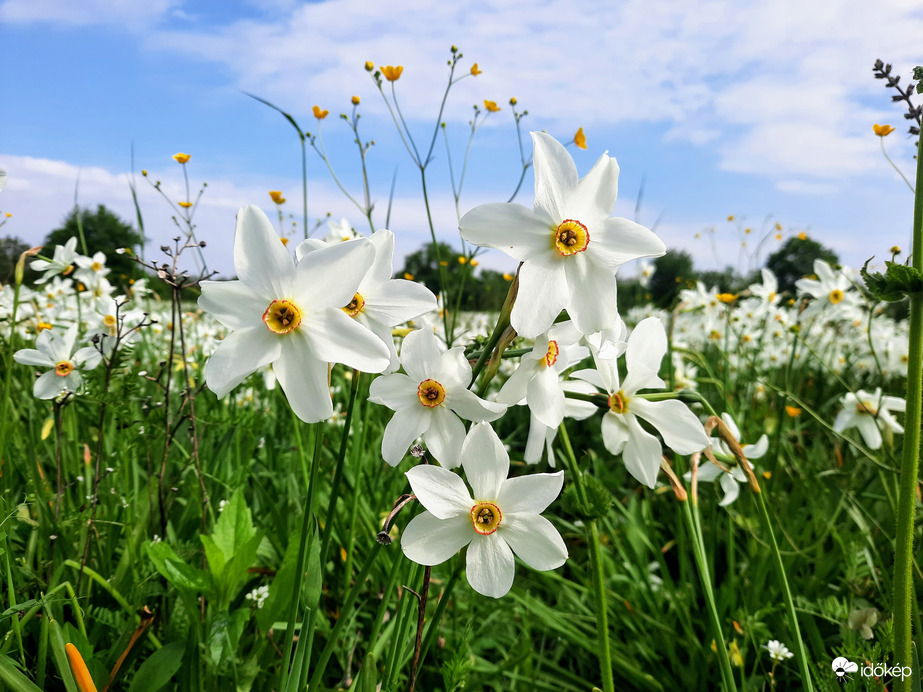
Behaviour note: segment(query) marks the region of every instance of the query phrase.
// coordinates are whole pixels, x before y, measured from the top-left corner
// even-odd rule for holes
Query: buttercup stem
[[[920,364],[923,357],[923,295],[916,293],[910,295],[910,322],[904,443],[899,480],[894,581],[895,589],[893,606],[894,620],[894,665],[916,667],[912,649],[912,622],[911,617],[914,594],[912,567],[913,558],[914,519],[919,467],[921,412],[923,400],[923,369]],[[923,157],[923,136],[918,149],[914,208],[912,266],[917,272],[923,271]],[[902,680],[894,679],[895,692],[911,690],[911,678]]]

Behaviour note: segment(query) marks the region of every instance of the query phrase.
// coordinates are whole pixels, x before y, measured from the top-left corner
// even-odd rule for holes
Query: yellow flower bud
[[[351,97],[351,103],[354,105],[359,105],[360,103],[360,97],[356,95],[355,95]]]
[[[511,106],[515,106],[518,102],[516,98],[515,97],[511,97],[509,101],[509,103]]]
[[[364,69],[369,72],[371,72],[374,68],[374,63],[371,61],[367,61],[366,63],[365,61]]]

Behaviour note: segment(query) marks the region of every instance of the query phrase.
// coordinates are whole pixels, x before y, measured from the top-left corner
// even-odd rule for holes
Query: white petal
[[[437,301],[432,292],[424,285],[401,279],[395,279],[378,286],[374,295],[362,295],[366,300],[364,311],[371,318],[376,320],[389,327],[394,327],[416,318],[437,308]]]
[[[635,419],[627,428],[629,438],[623,453],[623,460],[629,473],[637,480],[651,488],[656,486],[656,478],[660,468],[662,459],[662,449],[659,441],[653,436],[643,430]]]
[[[328,363],[315,357],[306,342],[296,331],[292,333],[284,344],[280,356],[273,364],[273,370],[281,386],[294,413],[302,420],[309,423],[319,422],[333,416],[333,409],[328,382]]]
[[[428,512],[423,512],[411,520],[401,535],[401,547],[406,557],[416,563],[430,566],[440,564],[454,555],[477,535],[473,528],[470,518],[463,516],[454,516],[448,519],[439,519]]]
[[[466,388],[471,383],[472,373],[472,368],[464,353],[464,347],[454,347],[441,355],[438,368],[431,376],[445,386],[447,390],[451,389]]]
[[[444,405],[440,405],[431,409],[430,426],[424,434],[424,441],[431,455],[447,468],[454,468],[460,464],[460,455],[465,436],[465,427],[455,414]]]
[[[517,368],[501,388],[496,397],[497,402],[508,405],[516,405],[525,399],[529,383],[531,379],[537,372],[537,366],[536,361],[524,357]]]
[[[201,294],[198,300],[198,306],[228,328],[233,329],[261,326],[262,317],[270,302],[255,293],[252,287],[239,280],[229,281],[201,281]]]
[[[742,450],[749,461],[750,459],[758,459],[764,456],[768,450],[768,438],[764,433],[754,445],[743,445]]]
[[[622,454],[626,445],[629,440],[629,434],[627,421],[630,414],[619,414],[610,411],[604,414],[602,421],[601,428],[604,445],[608,451],[614,455]]]
[[[407,471],[406,475],[417,498],[427,510],[440,519],[446,519],[455,516],[464,516],[472,532],[471,511],[475,503],[463,481],[459,475],[442,467],[428,464],[420,464]]]
[[[15,362],[25,365],[44,367],[55,367],[56,363],[47,355],[35,349],[21,349],[14,353],[13,357]]]
[[[551,473],[531,474],[510,479],[503,482],[497,497],[497,504],[503,513],[531,513],[537,515],[544,511],[559,495],[563,486],[563,472]]]
[[[379,229],[367,239],[374,249],[375,257],[366,277],[360,285],[360,289],[373,284],[387,284],[393,275],[393,257],[395,246],[395,236],[393,232],[387,229]]]
[[[659,372],[661,363],[668,346],[666,333],[662,323],[657,317],[650,317],[640,321],[630,335],[625,355],[627,369],[629,373],[640,367],[652,371],[655,375]]]
[[[509,456],[495,431],[488,423],[480,423],[473,426],[465,439],[461,452],[461,461],[476,500],[492,502],[497,499],[502,485],[507,478],[509,471]]]
[[[511,313],[511,324],[521,337],[534,338],[549,329],[568,301],[568,287],[561,256],[545,255],[535,257],[520,267],[518,294]]]
[[[608,218],[601,223],[594,238],[591,238],[591,244],[587,251],[592,253],[594,261],[612,271],[616,269],[622,264],[630,260],[647,257],[658,257],[664,255],[666,251],[664,243],[650,230],[632,221],[622,218]]]
[[[33,388],[33,396],[36,398],[46,400],[55,398],[59,394],[66,389],[62,378],[53,371],[48,371],[36,379]]]
[[[445,351],[431,329],[420,329],[410,333],[404,338],[401,348],[401,363],[404,369],[410,377],[419,383],[426,379],[431,378],[439,369],[442,355]]]
[[[591,334],[610,328],[618,319],[616,288],[616,281],[612,271],[594,264],[583,252],[570,258],[564,258],[565,277],[567,281],[569,302],[565,305],[569,314],[577,327],[582,333]]]
[[[549,252],[554,227],[551,222],[523,206],[511,203],[491,203],[476,207],[465,214],[461,219],[459,228],[462,238],[475,245],[499,249],[514,259],[521,262]]]
[[[541,423],[534,415],[530,415],[530,427],[524,453],[524,460],[530,464],[536,464],[540,462],[544,447],[549,446],[549,436],[554,437],[556,430],[549,428]],[[549,464],[554,467],[553,458],[549,458]]]
[[[484,596],[502,598],[511,588],[515,572],[515,564],[512,551],[506,542],[500,537],[499,531],[489,535],[476,534],[468,548],[466,558],[466,576],[473,589]]]
[[[417,391],[419,385],[406,375],[399,373],[378,377],[371,383],[369,400],[370,402],[387,406],[393,410],[398,410],[421,405]]]
[[[546,133],[532,132],[535,185],[535,199],[533,208],[536,212],[544,214],[551,221],[557,224],[567,218],[568,209],[566,203],[576,192],[578,181],[577,170],[573,160],[563,145]]]
[[[695,414],[682,402],[677,400],[649,401],[634,397],[629,404],[633,413],[651,423],[663,436],[665,444],[679,454],[690,454],[700,451],[708,446],[709,442],[701,423]]]
[[[697,473],[697,480],[700,482],[712,482],[718,479],[722,475],[729,475],[714,464],[709,462],[699,467]],[[690,471],[683,475],[686,480],[691,480],[691,471]]]
[[[542,423],[550,427],[557,427],[563,421],[565,410],[565,396],[559,380],[558,374],[554,368],[546,367],[539,370],[528,385],[527,401],[530,408]]]
[[[596,162],[587,175],[578,182],[576,189],[567,201],[567,213],[570,218],[574,218],[586,224],[596,222],[610,216],[617,198],[619,168],[615,159],[604,153]]]
[[[80,366],[82,370],[87,371],[94,369],[101,361],[102,355],[96,347],[91,346],[82,348],[76,351],[72,359],[74,363]]]
[[[293,336],[289,335],[282,336],[274,334],[264,327],[255,327],[231,332],[218,346],[207,362],[205,373],[206,381],[210,389],[220,398],[224,396],[253,372],[279,358],[282,348],[281,340]]]
[[[725,495],[719,503],[719,506],[726,506],[734,502],[739,495],[740,487],[739,483],[729,474],[723,473],[720,482],[721,487],[724,491]]]
[[[563,540],[558,531],[546,518],[533,514],[511,515],[504,514],[498,532],[517,556],[533,569],[543,571],[555,569],[564,564],[568,557],[568,552]]]
[[[372,332],[351,318],[338,308],[324,308],[311,314],[297,331],[304,333],[314,355],[321,360],[328,362],[342,363],[365,372],[377,373],[386,369],[391,361],[387,346]]]
[[[414,440],[423,434],[429,428],[432,416],[425,407],[419,406],[412,408],[404,408],[397,410],[385,429],[381,446],[382,457],[390,466],[395,466],[401,462]]]
[[[476,422],[492,421],[502,416],[506,409],[504,404],[485,401],[467,389],[461,388],[456,388],[447,391],[445,405],[465,420]]]
[[[727,427],[733,438],[739,442],[741,438],[740,430],[729,413],[723,412],[720,417]]]
[[[315,310],[320,307],[341,308],[349,304],[374,259],[374,249],[366,239],[344,242],[314,251],[304,256],[296,267],[293,294],[296,304],[308,311]]]
[[[328,247],[328,244],[322,240],[315,238],[309,238],[304,240],[296,246],[295,251],[296,260],[299,262],[307,255],[311,252]]]
[[[240,280],[252,287],[257,294],[270,299],[286,298],[290,293],[295,270],[294,260],[281,242],[272,225],[262,210],[252,204],[241,208],[238,214],[234,245],[234,261],[235,269]]]
[[[881,448],[882,440],[880,431],[875,421],[871,416],[866,414],[857,416],[856,425],[866,444],[870,449],[875,450]]]

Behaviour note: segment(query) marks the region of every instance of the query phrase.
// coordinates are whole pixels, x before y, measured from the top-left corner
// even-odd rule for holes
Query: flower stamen
[[[57,376],[64,377],[68,376],[74,369],[74,365],[69,361],[61,361],[56,364],[55,369],[55,373]]]
[[[629,398],[625,395],[624,391],[621,390],[615,394],[610,395],[608,398],[608,404],[610,411],[619,414],[628,413],[628,408]]]
[[[833,289],[829,294],[829,299],[830,303],[835,305],[840,303],[844,298],[844,292],[839,289]]]
[[[550,367],[554,365],[558,357],[560,350],[556,341],[552,340],[548,342],[548,349],[543,359],[543,360],[547,367]]]
[[[472,507],[471,512],[471,517],[474,529],[478,533],[482,535],[490,535],[497,531],[502,519],[502,514],[499,508],[495,504],[487,502],[480,502]]]
[[[420,383],[418,387],[418,397],[422,405],[429,408],[433,408],[443,403],[445,399],[446,393],[444,388],[438,381],[431,379],[427,379]]]
[[[274,333],[282,335],[289,334],[300,326],[302,319],[302,312],[295,304],[287,300],[273,300],[264,313],[262,318],[268,329]]]
[[[357,292],[354,296],[350,303],[341,309],[348,315],[351,317],[355,317],[363,311],[366,302],[362,296]]]
[[[553,245],[562,256],[571,256],[586,250],[590,241],[590,237],[587,227],[578,221],[571,219],[565,219],[562,223],[557,226],[554,232],[553,241]]]

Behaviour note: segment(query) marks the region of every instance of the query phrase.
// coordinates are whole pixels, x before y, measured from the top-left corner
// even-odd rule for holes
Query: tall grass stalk
[[[917,292],[910,295],[910,320],[904,445],[899,480],[895,551],[894,586],[894,665],[913,666],[916,675],[920,675],[912,649],[912,606],[914,598],[913,573],[913,546],[920,449],[921,405],[923,401],[923,294]],[[918,147],[914,206],[912,267],[918,272],[923,272],[923,136]],[[895,692],[911,690],[911,679],[894,681]]]

